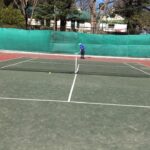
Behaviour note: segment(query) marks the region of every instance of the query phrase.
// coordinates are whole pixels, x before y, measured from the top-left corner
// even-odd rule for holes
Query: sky
[[[96,1],[97,5],[105,0],[98,0]]]
[[[96,6],[98,9],[99,3],[105,2],[105,0],[96,0]],[[111,3],[110,6],[112,6]]]
[[[96,8],[98,8],[99,4],[100,3],[101,3],[105,0],[96,0]]]

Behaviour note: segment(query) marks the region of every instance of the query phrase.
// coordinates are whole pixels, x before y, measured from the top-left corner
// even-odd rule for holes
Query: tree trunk
[[[91,20],[91,31],[92,33],[96,33],[96,0],[91,0],[90,2],[90,6]]]
[[[28,28],[28,16],[26,12],[26,9],[25,12],[25,25],[26,31]]]
[[[92,14],[91,17],[91,23],[92,33],[96,33],[96,14]]]
[[[75,31],[75,20],[72,20],[71,23],[71,30],[74,31]]]
[[[65,31],[66,29],[66,18],[64,16],[62,19],[61,17],[60,30],[61,31]]]
[[[57,31],[57,19],[54,19],[54,23],[53,28],[54,31]]]

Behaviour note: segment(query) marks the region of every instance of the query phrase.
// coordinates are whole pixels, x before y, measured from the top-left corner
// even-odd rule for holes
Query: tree
[[[90,0],[76,0],[76,3],[78,7],[82,10],[89,10],[89,8]]]
[[[144,10],[145,12],[144,7],[145,7],[150,4],[150,1],[148,0],[116,0],[116,2],[114,4],[115,9],[115,13],[119,14],[126,18],[128,25],[129,34],[130,33],[135,33],[136,29],[135,31],[137,25],[142,27],[143,25],[140,23],[142,18],[140,18],[142,13],[143,13]]]
[[[19,10],[15,9],[11,6],[8,7],[0,9],[0,25],[6,27],[24,27],[24,20],[23,16]]]
[[[66,27],[66,20],[68,15],[74,13],[75,9],[73,6],[75,1],[73,0],[55,0],[54,7],[56,11],[57,9],[58,16],[60,19],[60,29],[61,31],[65,31]]]
[[[56,23],[59,18],[61,22],[60,25],[60,29],[61,31],[65,31],[66,27],[66,22],[68,15],[69,15],[73,14],[77,12],[77,10],[74,4],[75,4],[75,0],[47,0],[44,2],[39,2],[39,4],[36,10],[36,14],[35,12],[36,17],[48,19],[54,19],[55,21],[55,25],[57,25]]]
[[[14,4],[20,9],[25,19],[26,29],[28,28],[28,18],[30,17],[32,21],[32,17],[36,6],[38,2],[38,0],[13,0]]]
[[[96,33],[96,23],[97,25],[96,20],[96,0],[90,0],[90,5],[89,3],[90,8],[91,18],[91,25],[92,33]]]
[[[91,31],[92,33],[96,33],[96,28],[97,24],[96,19],[96,0],[76,0],[77,3],[81,10],[89,10],[90,11],[91,19]]]
[[[3,1],[6,7],[7,6],[9,6],[12,2],[13,4],[13,0],[3,0]]]
[[[27,30],[28,22],[28,17],[31,17],[32,18],[34,11],[35,8],[38,2],[38,0],[4,0],[4,4],[7,6],[11,5],[9,4],[13,5],[14,9],[15,8],[21,9],[20,10],[23,15],[25,20],[26,28]]]
[[[0,9],[4,7],[4,3],[3,0],[0,0]]]
[[[34,17],[34,18],[39,19],[43,21],[44,19],[44,25],[47,26],[47,20],[53,20],[54,18],[54,6],[53,1],[47,0],[43,1],[39,1],[39,2],[35,10]],[[56,14],[55,15],[56,17]]]

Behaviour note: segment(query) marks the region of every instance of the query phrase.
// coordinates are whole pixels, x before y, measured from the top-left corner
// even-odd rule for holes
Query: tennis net
[[[44,72],[61,73],[72,73],[72,74],[77,72],[78,65],[77,63],[77,59],[75,56],[74,59],[70,60],[66,60],[52,59],[32,59],[26,58],[16,59],[16,61],[10,61],[2,63],[1,64],[0,69],[3,70],[20,71],[37,72]]]
[[[61,73],[66,73],[73,74],[75,73],[80,75],[84,74],[85,75],[96,75],[111,76],[130,77],[141,77],[150,78],[150,68],[144,66],[136,63],[121,63],[93,61],[88,59],[84,59],[84,60],[78,58],[80,57],[76,55],[75,54],[73,58],[68,60],[64,59],[34,59],[24,58],[18,59],[14,61],[13,62],[9,61],[6,63],[0,63],[0,69],[3,70],[21,71],[38,72],[42,72]]]
[[[136,63],[125,63],[107,62],[97,62],[78,59],[77,61],[78,65],[77,64],[78,68],[77,67],[76,71],[78,74],[91,75],[96,75],[111,76],[128,77],[141,77],[150,78],[150,68]]]

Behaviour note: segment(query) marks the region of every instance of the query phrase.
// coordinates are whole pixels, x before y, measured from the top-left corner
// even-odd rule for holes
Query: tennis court
[[[62,59],[54,57],[50,58],[38,57],[32,57],[17,55],[17,57],[0,61],[0,132],[0,149],[23,150],[94,150],[135,150],[140,149],[145,150],[149,150],[150,144],[149,142],[150,138],[149,128],[150,120],[150,67],[144,65],[143,61],[130,60],[114,61],[95,61],[95,59],[87,58],[84,60],[80,60],[79,57],[68,57],[68,59]]]

